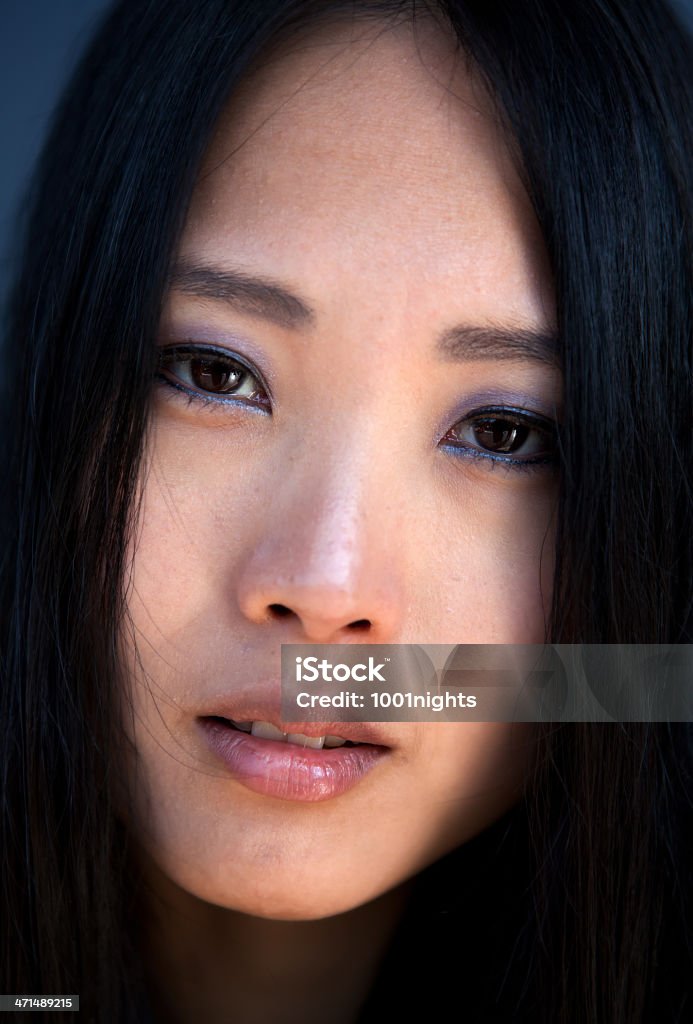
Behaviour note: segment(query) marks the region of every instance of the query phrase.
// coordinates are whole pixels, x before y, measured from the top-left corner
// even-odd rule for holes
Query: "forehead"
[[[307,276],[316,253],[339,253],[340,276],[361,275],[366,264],[375,279],[379,268],[388,274],[395,265],[421,280],[468,277],[480,287],[490,274],[501,274],[506,281],[539,282],[545,274],[542,239],[493,104],[451,32],[429,17],[395,23],[367,20],[319,25],[280,44],[262,58],[231,99],[219,123],[195,191],[183,243],[183,252],[264,265],[270,255],[274,272],[295,276],[304,264]]]

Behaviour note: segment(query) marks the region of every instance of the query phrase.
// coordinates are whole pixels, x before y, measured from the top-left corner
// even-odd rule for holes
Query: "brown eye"
[[[209,399],[216,395],[220,401],[227,397],[231,404],[237,404],[239,400],[269,410],[271,405],[269,396],[259,377],[239,359],[218,351],[202,349],[198,346],[173,346],[161,349],[159,356],[159,377],[166,383],[180,391],[186,392],[190,398]]]
[[[508,454],[517,451],[526,441],[530,432],[528,427],[505,420],[494,418],[475,420],[473,430],[476,441],[479,446],[491,452],[502,454]]]
[[[556,455],[556,424],[524,409],[505,408],[481,410],[456,423],[442,439],[442,444],[458,453],[504,461],[512,465],[553,462]]]
[[[218,393],[229,393],[239,389],[248,373],[240,367],[235,367],[216,359],[190,359],[190,375],[193,383],[202,390]]]

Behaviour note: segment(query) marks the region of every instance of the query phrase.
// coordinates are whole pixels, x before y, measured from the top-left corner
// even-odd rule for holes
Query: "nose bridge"
[[[318,445],[311,445],[290,460],[290,470],[279,475],[273,490],[273,500],[261,516],[255,542],[239,578],[239,603],[244,614],[255,622],[291,615],[305,637],[314,642],[330,642],[356,630],[369,641],[389,637],[396,629],[402,597],[402,579],[394,553],[395,532],[399,535],[396,506],[383,491],[382,469],[370,456],[363,429],[360,434],[353,423],[349,435],[330,440],[329,431]]]

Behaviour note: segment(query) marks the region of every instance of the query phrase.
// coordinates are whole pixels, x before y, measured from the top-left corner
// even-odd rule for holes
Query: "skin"
[[[554,318],[550,276],[541,236],[490,101],[443,28],[424,20],[392,27],[368,22],[325,26],[272,52],[242,85],[222,118],[204,163],[180,245],[179,259],[268,277],[305,298],[315,310],[313,323],[290,327],[223,301],[171,288],[162,318],[160,346],[196,342],[224,347],[258,369],[271,391],[271,406],[196,402],[169,385],[179,365],[156,388],[128,590],[129,624],[122,639],[129,680],[127,720],[137,756],[130,762],[131,820],[152,892],[151,968],[174,992],[166,1011],[172,1020],[199,1019],[201,991],[207,1020],[222,1020],[230,988],[243,1020],[290,1020],[299,1000],[304,1020],[324,1019],[325,998],[341,1008],[333,1020],[352,1020],[406,900],[406,882],[421,869],[482,830],[518,800],[533,747],[531,727],[507,724],[413,723],[387,725],[390,756],[347,793],[319,803],[297,803],[251,792],[229,776],[204,741],[197,723],[221,695],[277,682],[281,642],[543,643],[551,585],[556,473],[552,466],[521,467],[450,450],[443,439],[457,422],[490,400],[554,418],[560,405],[560,374],[548,362],[483,354],[457,362],[436,352],[436,338],[453,324],[551,330]],[[267,977],[292,985],[289,1012],[267,987]]]

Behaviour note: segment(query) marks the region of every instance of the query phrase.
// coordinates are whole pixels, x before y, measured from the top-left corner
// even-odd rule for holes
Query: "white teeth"
[[[345,744],[346,740],[338,736],[332,735],[327,735],[324,740],[324,747],[331,748],[338,747]]]
[[[299,733],[285,733],[272,724],[265,721],[241,722],[231,719],[232,724],[241,731],[249,733],[257,737],[282,742],[289,742],[306,748],[317,749],[322,749],[323,745],[327,747],[337,747],[342,745],[346,742],[343,738],[336,736],[324,736],[314,737]]]
[[[251,734],[257,737],[272,740],[285,741],[287,735],[269,722],[259,721],[252,722]]]
[[[321,749],[325,740],[325,737],[311,737],[298,733],[291,733],[287,735],[287,742],[315,749]]]

